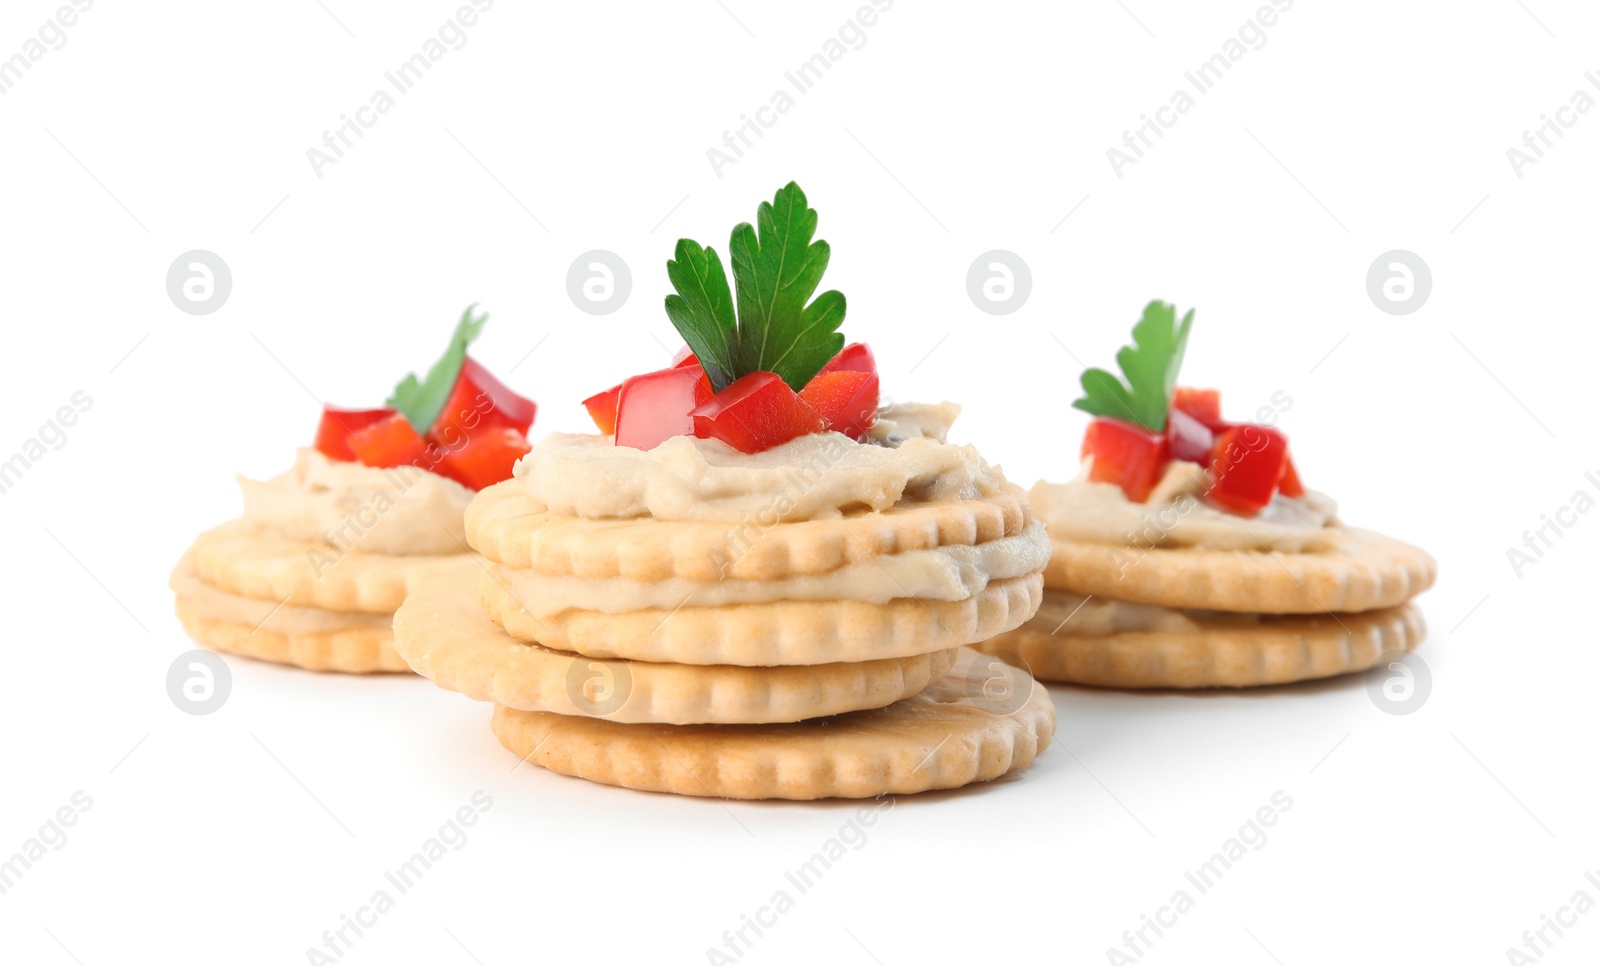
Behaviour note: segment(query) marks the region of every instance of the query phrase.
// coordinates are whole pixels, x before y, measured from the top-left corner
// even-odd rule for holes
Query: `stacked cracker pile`
[[[515,480],[483,490],[466,512],[467,539],[483,558],[413,590],[395,619],[396,647],[414,669],[441,686],[495,704],[493,731],[508,750],[555,772],[637,789],[739,799],[861,797],[955,787],[1025,768],[1052,737],[1055,712],[1047,694],[1026,675],[964,647],[1020,625],[1038,606],[1047,547],[1020,488],[1007,484],[1000,494],[907,504],[839,519],[777,523],[730,556],[727,524],[558,516],[532,504]],[[964,600],[901,598],[878,603],[797,596],[768,602],[696,605],[697,593],[710,598],[763,581],[801,589],[806,581],[881,567],[894,555],[947,548],[957,560],[985,559],[972,551],[987,544],[1025,555],[1038,548],[1030,573],[979,582],[983,586]],[[534,597],[541,587],[582,595],[629,583],[685,587],[679,606],[631,611],[567,608],[554,612]]]
[[[306,484],[304,466],[318,458],[303,453],[295,469],[265,484],[240,478],[246,492],[246,516],[202,533],[180,560],[169,579],[179,620],[192,639],[213,650],[314,670],[356,673],[409,671],[393,647],[392,616],[405,598],[408,583],[448,569],[449,562],[468,558],[453,500],[464,506],[471,493],[451,481],[426,475],[429,486],[415,487],[409,495],[398,484],[384,514],[369,517],[362,510],[375,504],[369,493],[321,492]],[[331,507],[348,503],[348,515],[368,519],[367,529],[329,532],[308,539],[316,524],[259,512],[259,492],[269,487],[295,494],[295,499],[326,500]],[[450,527],[420,527],[417,518],[457,521]],[[406,468],[402,471],[413,482],[423,471]]]
[[[1194,688],[1268,685],[1329,677],[1369,669],[1384,655],[1414,649],[1427,634],[1421,612],[1410,600],[1433,585],[1437,564],[1427,552],[1396,539],[1334,521],[1300,551],[1221,549],[1193,546],[1106,545],[1069,538],[1052,526],[1053,555],[1045,574],[1044,603],[1024,626],[979,646],[1029,670],[1041,680],[1120,688]]]
[[[408,666],[394,650],[391,626],[395,610],[405,598],[407,580],[438,566],[443,558],[364,554],[285,538],[236,521],[201,534],[173,572],[169,582],[176,595],[175,611],[189,636],[210,649],[308,669],[355,673],[408,671]]]

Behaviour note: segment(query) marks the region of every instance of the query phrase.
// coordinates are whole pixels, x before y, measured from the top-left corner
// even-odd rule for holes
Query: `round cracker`
[[[392,622],[392,615],[355,611],[336,611],[293,605],[286,602],[246,597],[228,592],[202,580],[194,573],[190,558],[186,555],[169,576],[168,586],[192,613],[213,620],[246,625],[271,631],[294,633],[334,632],[375,627],[388,630]]]
[[[875,556],[954,545],[973,545],[1021,533],[1029,521],[1026,492],[1012,483],[990,498],[897,505],[885,511],[841,518],[762,525],[761,521],[684,522],[647,519],[596,520],[554,515],[532,509],[518,480],[508,480],[482,490],[468,507],[465,520],[469,544],[487,558],[512,568],[598,579],[616,577],[655,582],[673,576],[696,580],[776,580],[796,575],[825,573]]]
[[[644,725],[495,707],[493,731],[506,748],[526,760],[558,773],[627,788],[685,795],[741,799],[862,798],[954,788],[1024,769],[1049,743],[1055,727],[1055,710],[1046,690],[1029,680],[1029,695],[1009,714],[994,713],[973,697],[984,687],[983,661],[967,651],[969,661],[916,695],[883,708],[789,724],[729,725]]]
[[[409,667],[394,648],[392,631],[388,628],[361,627],[343,631],[315,633],[282,633],[253,628],[248,625],[204,618],[193,613],[181,598],[174,603],[177,616],[190,637],[209,649],[274,663],[296,666],[310,670],[355,673],[388,672],[408,672]]]
[[[513,639],[484,614],[477,595],[477,568],[470,566],[418,585],[394,616],[394,647],[413,669],[440,686],[473,698],[520,710],[595,717],[620,722],[682,724],[787,722],[884,706],[917,693],[950,670],[956,658],[955,648],[924,655],[867,662],[767,668],[689,665],[594,659]]]
[[[571,609],[540,618],[530,613],[486,570],[479,584],[481,604],[490,618],[514,638],[584,655],[665,663],[759,667],[857,662],[926,654],[980,641],[1021,625],[1041,604],[1043,587],[1040,573],[993,581],[980,593],[959,602],[900,597],[883,604],[844,600],[790,601],[710,607],[684,606],[617,613]]]
[[[188,552],[196,575],[221,589],[241,596],[286,601],[290,605],[316,607],[327,610],[391,613],[403,603],[409,579],[435,573],[463,558],[467,554],[402,556],[342,552],[325,545],[289,540],[255,530],[237,520],[200,535]]]
[[[1030,671],[1039,680],[1113,688],[1174,688],[1249,687],[1318,679],[1366,670],[1385,653],[1415,649],[1427,635],[1420,608],[1408,603],[1397,607],[1357,614],[1265,616],[1256,625],[1189,615],[1198,632],[1124,632],[1101,635],[1053,634],[1047,622],[1034,622],[975,646]]]
[[[1313,553],[1285,553],[1274,551],[1227,551],[1188,547],[1147,549],[1080,543],[1052,537],[1053,553],[1045,572],[1046,585],[1054,589],[1183,609],[1207,609],[1247,613],[1310,614],[1358,612],[1395,606],[1428,589],[1435,579],[1438,564],[1425,551],[1399,540],[1363,529],[1339,527],[1329,532],[1326,549]]]

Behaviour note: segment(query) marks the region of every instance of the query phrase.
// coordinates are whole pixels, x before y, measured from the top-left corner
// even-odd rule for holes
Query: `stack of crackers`
[[[325,542],[296,539],[241,518],[200,534],[171,574],[169,585],[176,595],[175,611],[189,636],[211,650],[314,670],[356,673],[409,671],[394,647],[391,627],[395,611],[405,598],[408,582],[435,574],[447,563],[470,555],[396,555],[360,552]]]
[[[1120,688],[1193,688],[1268,685],[1327,677],[1369,669],[1385,654],[1413,650],[1426,636],[1424,621],[1412,598],[1433,585],[1437,564],[1427,552],[1396,539],[1333,521],[1300,551],[1215,549],[1202,545],[1099,544],[1066,537],[1056,527],[1051,530],[1053,553],[1045,575],[1044,604],[1024,626],[980,646],[1029,670],[1041,680]]]
[[[1039,606],[1044,557],[1024,576],[990,580],[965,600],[901,597],[885,602],[805,599],[699,606],[694,595],[731,582],[793,581],[855,565],[875,566],[897,552],[969,546],[1034,532],[1026,495],[1012,484],[996,495],[904,504],[842,518],[776,523],[730,556],[726,523],[562,517],[530,501],[516,480],[482,490],[466,512],[466,539],[479,554],[438,579],[416,585],[395,617],[395,645],[412,668],[440,686],[495,705],[492,728],[504,746],[523,758],[559,773],[636,789],[741,799],[863,797],[959,786],[1025,768],[1052,737],[1055,715],[1047,694],[1027,675],[965,647],[1018,626]],[[529,577],[585,584],[676,581],[689,588],[678,607],[619,612],[541,606],[514,593]]]

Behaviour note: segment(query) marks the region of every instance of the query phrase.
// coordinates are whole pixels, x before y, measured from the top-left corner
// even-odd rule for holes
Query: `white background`
[[[0,100],[0,270],[7,334],[0,456],[19,451],[78,389],[94,406],[0,501],[7,546],[0,857],[16,849],[80,789],[94,799],[67,837],[0,898],[4,960],[21,963],[299,963],[479,788],[494,799],[462,849],[447,856],[343,957],[349,963],[700,962],[854,814],[855,805],[730,804],[629,792],[520,768],[488,732],[488,709],[417,679],[325,676],[234,660],[231,700],[205,718],[177,711],[163,684],[169,663],[191,647],[172,616],[166,573],[195,533],[238,512],[234,474],[271,475],[311,438],[321,400],[376,404],[400,374],[431,362],[463,305],[478,300],[493,316],[475,355],[542,405],[535,432],[584,428],[579,398],[662,361],[677,341],[659,304],[674,238],[725,246],[728,230],[791,177],[807,190],[834,258],[824,284],[848,294],[847,336],[873,343],[891,396],[964,402],[958,433],[1023,483],[1071,475],[1084,416],[1069,409],[1081,361],[1104,366],[1150,297],[1199,308],[1184,381],[1221,387],[1238,418],[1281,389],[1302,478],[1340,499],[1345,520],[1417,541],[1440,559],[1441,581],[1425,598],[1432,694],[1413,715],[1381,713],[1358,678],[1241,694],[1129,694],[1056,687],[1057,741],[1020,779],[900,802],[742,960],[749,963],[1099,962],[1279,789],[1294,799],[1269,836],[1143,956],[1147,963],[1495,963],[1582,888],[1600,860],[1595,828],[1593,563],[1600,525],[1586,517],[1519,578],[1505,554],[1599,472],[1594,403],[1597,110],[1517,178],[1505,152],[1600,70],[1600,11],[1575,2],[1299,3],[1139,162],[1116,177],[1105,153],[1248,20],[1255,2],[898,3],[721,178],[705,153],[848,20],[857,4],[698,0],[647,4],[495,4],[432,71],[319,179],[305,153],[451,17],[453,2],[292,1],[246,8],[197,2],[94,5]],[[232,267],[232,297],[211,316],[179,313],[164,290],[168,265],[190,249],[214,250]],[[965,293],[968,265],[990,248],[1014,251],[1032,267],[1032,296],[1010,316],[980,313]],[[578,312],[564,282],[578,253],[614,250],[633,268],[633,296],[612,316]],[[1419,312],[1390,316],[1367,297],[1367,267],[1390,249],[1413,250],[1432,266],[1433,292]],[[55,5],[15,0],[0,11],[0,57],[20,51]],[[1600,912],[1589,911],[1544,958],[1576,964],[1600,952]]]

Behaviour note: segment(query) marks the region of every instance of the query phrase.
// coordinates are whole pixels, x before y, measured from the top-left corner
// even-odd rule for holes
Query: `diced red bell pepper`
[[[351,409],[329,405],[325,405],[315,437],[314,448],[329,458],[344,461],[356,461],[357,457],[350,444],[350,437],[359,430],[395,415],[395,410],[387,408],[369,409]]]
[[[1153,433],[1140,426],[1117,419],[1102,417],[1092,420],[1085,434],[1081,451],[1082,457],[1093,457],[1089,479],[1093,482],[1116,483],[1131,502],[1145,502],[1164,471],[1171,455],[1166,433]]]
[[[1228,428],[1221,414],[1220,391],[1215,389],[1198,389],[1179,387],[1174,390],[1170,409],[1184,412],[1217,434]]]
[[[852,343],[847,345],[831,360],[822,368],[821,373],[828,373],[840,371],[878,372],[872,350],[864,343]]]
[[[1218,436],[1213,452],[1211,467],[1212,483],[1208,494],[1211,500],[1229,511],[1243,515],[1254,515],[1269,504],[1283,476],[1288,450],[1287,438],[1280,432],[1268,427],[1250,424],[1240,424],[1225,431]]]
[[[430,428],[430,433],[442,439],[447,433],[453,439],[458,434],[471,434],[480,428],[495,427],[510,427],[525,435],[534,421],[537,407],[533,401],[514,392],[476,361],[467,357],[450,396]]]
[[[583,404],[602,435],[613,435],[616,429],[618,404],[622,383],[582,400]]]
[[[352,434],[349,441],[351,450],[363,465],[378,468],[390,468],[405,465],[414,465],[432,471],[437,463],[436,453],[422,436],[416,432],[403,414],[395,413],[385,419],[375,422]]]
[[[672,436],[695,435],[695,424],[690,414],[698,405],[715,397],[702,367],[696,365],[671,368],[632,377],[624,381],[619,388],[616,412],[615,445],[649,450]]]
[[[514,462],[532,449],[522,432],[510,427],[492,427],[481,430],[470,436],[462,448],[444,451],[434,471],[450,478],[473,490],[479,490],[511,477]]]
[[[1168,414],[1166,433],[1169,443],[1172,459],[1204,464],[1210,459],[1214,444],[1214,435],[1211,429],[1184,410],[1174,407]]]
[[[842,433],[856,440],[875,422],[879,399],[879,377],[877,373],[866,371],[837,370],[830,372],[824,371],[813,378],[798,395],[802,400],[823,417],[827,429]]]
[[[788,386],[780,376],[770,372],[755,372],[742,377],[693,411],[692,417],[695,434],[700,437],[719,439],[746,454],[756,453],[807,434],[821,431],[825,425],[824,418]]]
[[[1278,484],[1278,489],[1281,494],[1287,497],[1298,497],[1304,495],[1305,490],[1296,470],[1292,457],[1285,456],[1283,475]]]
[[[694,352],[688,347],[684,345],[674,356],[671,368],[685,368],[691,366],[697,366],[700,364],[698,359]]]

